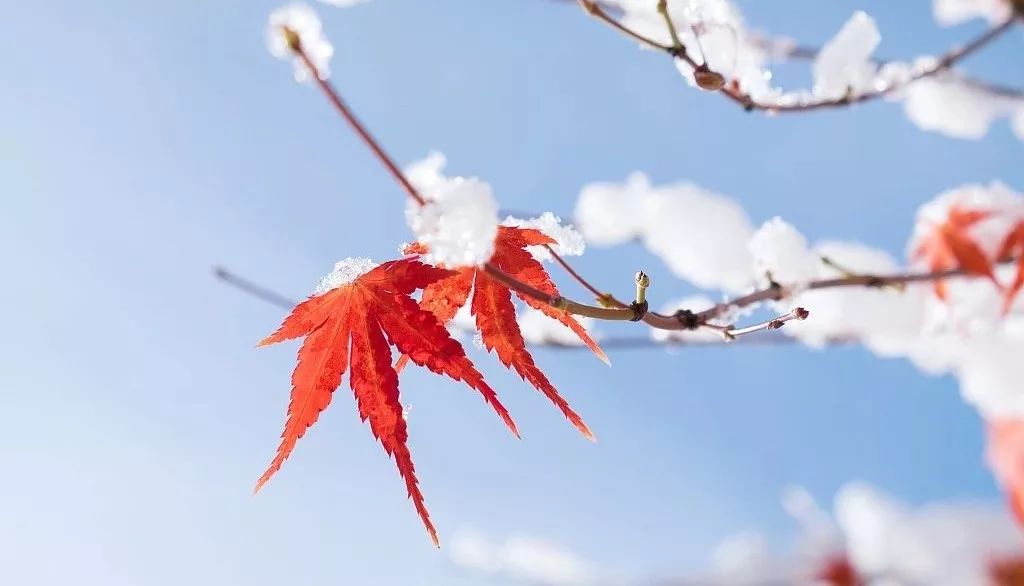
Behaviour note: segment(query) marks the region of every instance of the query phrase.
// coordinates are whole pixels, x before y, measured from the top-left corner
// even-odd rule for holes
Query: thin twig
[[[607,299],[611,299],[621,307],[625,307],[625,305],[614,300],[609,294],[603,293],[590,283],[583,277],[549,245],[545,244],[544,246],[556,262],[571,276],[582,286],[594,295],[599,301]]]
[[[577,0],[582,9],[592,16],[625,36],[651,48],[670,53],[674,50],[670,45],[663,44],[624,26],[616,19],[611,16],[600,3],[593,0]]]
[[[282,295],[267,288],[230,272],[222,267],[214,266],[213,271],[215,278],[263,301],[286,310],[292,309],[298,302],[292,300]]]
[[[770,320],[743,328],[727,330],[724,334],[729,340],[748,334],[768,330],[774,330],[782,328],[787,322],[796,320],[798,321],[806,319],[809,315],[808,311],[800,306],[788,313]]]

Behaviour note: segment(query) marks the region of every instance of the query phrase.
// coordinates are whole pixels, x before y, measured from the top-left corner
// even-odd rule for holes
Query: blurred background
[[[449,554],[451,542],[504,543],[509,537],[595,567],[616,580],[645,583],[702,572],[718,542],[740,531],[757,528],[771,543],[786,544],[798,530],[779,502],[787,487],[798,484],[827,506],[840,486],[861,479],[912,505],[946,499],[1001,500],[982,458],[983,427],[950,378],[928,378],[904,361],[882,361],[857,346],[814,351],[795,345],[613,351],[610,369],[586,353],[536,349],[536,361],[596,432],[599,443],[585,442],[541,396],[478,349],[469,352],[520,424],[524,440],[515,442],[479,399],[456,384],[412,368],[401,377],[414,458],[444,549],[432,548],[394,470],[343,391],[264,492],[253,498],[250,488],[273,454],[284,416],[296,346],[253,347],[279,324],[284,311],[215,281],[210,268],[219,264],[295,299],[306,295],[340,257],[386,259],[410,236],[403,220],[404,195],[311,88],[293,83],[289,66],[268,56],[263,37],[272,1],[155,2],[8,2],[0,61],[6,80],[0,93],[0,296],[6,333],[0,343],[0,584],[310,584],[455,585],[516,583],[514,574],[471,571]],[[690,88],[666,59],[638,49],[583,15],[573,3],[553,0],[377,0],[347,10],[317,6],[334,47],[333,80],[398,160],[408,164],[435,148],[448,154],[449,172],[486,178],[504,207],[570,216],[581,186],[594,181],[622,181],[631,171],[647,172],[655,183],[689,180],[738,200],[756,223],[780,214],[808,236],[861,240],[902,258],[917,206],[958,183],[998,180],[1024,187],[1024,144],[1001,122],[980,142],[921,132],[892,103],[778,118],[747,114],[726,101]],[[737,1],[751,27],[816,44],[826,41],[857,8],[871,12],[882,30],[882,56],[935,53],[984,29],[982,20],[945,30],[934,24],[929,1]],[[590,250],[575,263],[587,276],[628,296],[635,269],[651,274],[653,304],[693,291],[639,246]],[[1019,29],[965,64],[986,79],[1022,86]],[[780,70],[791,85],[809,84],[806,67]],[[564,291],[581,297],[573,283],[555,273]]]

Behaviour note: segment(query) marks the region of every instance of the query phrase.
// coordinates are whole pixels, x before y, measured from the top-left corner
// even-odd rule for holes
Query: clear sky
[[[393,466],[358,419],[349,393],[339,391],[331,408],[264,492],[252,498],[251,486],[273,454],[284,416],[295,345],[254,349],[283,312],[215,282],[209,268],[219,263],[293,297],[302,296],[342,256],[390,258],[407,234],[402,194],[311,88],[292,83],[290,68],[267,55],[262,35],[271,0],[152,2],[50,0],[7,4],[0,62],[5,80],[0,96],[0,297],[6,334],[0,342],[0,582],[12,584],[310,584],[457,585],[489,583],[461,572],[430,545]],[[794,530],[778,504],[781,490],[796,482],[825,502],[848,480],[863,479],[912,503],[956,497],[999,498],[982,460],[981,424],[950,378],[927,378],[903,361],[881,361],[858,347],[816,352],[794,346],[613,352],[611,370],[587,354],[537,350],[537,361],[594,429],[600,442],[586,443],[543,398],[478,350],[473,357],[517,419],[525,439],[516,442],[474,394],[455,384],[411,370],[401,380],[411,410],[411,447],[442,541],[467,528],[498,538],[521,533],[553,540],[624,575],[657,576],[705,565],[712,545],[738,530],[757,527],[782,543]],[[849,111],[775,118],[746,114],[725,101],[690,89],[665,58],[639,51],[569,6],[549,0],[378,0],[349,10],[318,7],[336,50],[333,80],[401,162],[410,162],[437,148],[447,153],[451,172],[483,176],[506,208],[570,213],[581,185],[645,170],[657,182],[689,180],[739,200],[756,223],[780,214],[810,238],[860,239],[902,257],[916,207],[946,187],[998,178],[1024,189],[1024,145],[1000,122],[983,142],[957,140],[916,130],[895,104],[875,103]],[[828,39],[857,7],[869,10],[881,24],[883,55],[934,53],[980,29],[980,22],[944,31],[932,23],[929,1],[740,1],[753,26],[816,44]],[[650,272],[654,303],[691,291],[639,247],[589,251],[577,264],[597,281],[628,291],[633,270]],[[988,78],[1023,85],[1018,31],[966,65]]]

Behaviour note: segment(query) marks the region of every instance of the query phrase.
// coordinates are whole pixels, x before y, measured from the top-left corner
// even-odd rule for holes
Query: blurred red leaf
[[[996,558],[989,563],[989,576],[993,586],[1024,586],[1024,559],[1020,556]]]
[[[823,565],[815,574],[814,577],[816,581],[827,586],[860,586],[864,583],[855,567],[851,563],[847,556],[840,554],[826,558]]]
[[[1007,314],[1015,298],[1024,287],[1024,220],[1017,223],[1003,241],[998,254],[998,260],[1005,260],[1017,257],[1017,270],[1011,284],[1005,292],[1003,312]]]
[[[1009,507],[1020,525],[1024,528],[1024,419],[1006,418],[988,421],[988,438],[986,454],[989,464],[1007,495]]]
[[[974,240],[969,236],[968,231],[971,227],[990,216],[991,212],[961,208],[954,205],[943,223],[935,225],[932,229],[921,241],[913,253],[913,257],[926,263],[931,271],[935,272],[958,269],[970,274],[987,277],[998,286],[993,270],[992,262]],[[945,280],[940,279],[933,282],[935,293],[941,300],[946,298]]]

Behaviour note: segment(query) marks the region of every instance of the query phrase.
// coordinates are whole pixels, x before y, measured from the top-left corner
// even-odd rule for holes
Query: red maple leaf
[[[1006,493],[1009,506],[1020,526],[1024,527],[1024,419],[1008,418],[989,421],[987,425],[988,437],[986,455],[990,467]]]
[[[412,257],[379,265],[350,283],[313,297],[297,305],[276,332],[260,342],[260,346],[305,336],[292,377],[292,390],[285,427],[275,457],[255,486],[256,492],[278,471],[298,441],[328,405],[345,372],[350,370],[350,386],[354,393],[361,419],[368,422],[372,432],[389,455],[393,457],[415,507],[435,545],[439,541],[424,503],[407,443],[407,429],[399,399],[398,376],[391,363],[393,345],[417,364],[465,383],[479,392],[518,437],[518,432],[512,419],[466,355],[464,350],[432,313],[421,308],[409,295],[414,291],[453,276],[451,271],[426,265]]]
[[[922,239],[913,253],[914,259],[926,262],[932,272],[936,272],[957,269],[969,274],[987,277],[998,286],[993,270],[992,262],[985,254],[980,247],[967,233],[971,227],[990,216],[992,212],[968,209],[952,206],[945,221],[932,227],[931,231]],[[945,280],[939,279],[934,281],[934,291],[939,298],[945,300],[946,296]]]
[[[448,323],[467,301],[472,290],[471,310],[485,347],[494,352],[505,366],[513,370],[552,401],[577,429],[587,438],[593,440],[593,433],[578,414],[574,411],[537,366],[528,350],[516,319],[511,290],[481,269],[474,267],[462,267],[445,279],[439,280],[425,287],[420,303],[421,307],[433,313],[441,323]],[[558,291],[542,264],[527,250],[526,246],[555,244],[555,240],[535,229],[500,226],[491,263],[506,273],[548,295],[559,295]],[[526,303],[570,328],[602,361],[608,362],[608,358],[579,322],[570,314],[516,291],[516,295]],[[406,247],[407,253],[423,253],[427,250],[420,243]],[[404,364],[404,357],[396,367],[401,368]]]
[[[1013,228],[1003,241],[997,257],[1000,260],[1007,260],[1017,257],[1017,271],[1013,281],[1005,292],[1003,312],[1007,313],[1015,298],[1024,286],[1024,221],[1019,221]]]

